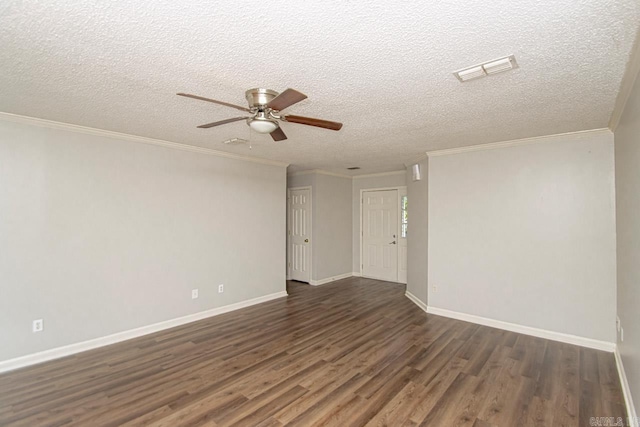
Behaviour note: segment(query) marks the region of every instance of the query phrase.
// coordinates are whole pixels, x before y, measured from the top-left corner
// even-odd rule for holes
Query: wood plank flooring
[[[614,359],[611,354],[425,314],[404,296],[404,285],[352,277],[316,288],[289,281],[288,297],[81,354],[0,375],[0,425],[5,426],[271,426],[291,425],[296,426],[588,426],[590,417],[626,417]]]

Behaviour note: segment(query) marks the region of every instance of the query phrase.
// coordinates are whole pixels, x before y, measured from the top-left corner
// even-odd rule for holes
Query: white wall
[[[616,284],[613,135],[608,131],[549,137],[530,144],[429,157],[429,269],[428,273],[430,306],[536,328],[610,342],[615,342]]]
[[[98,136],[0,121],[0,361],[94,338],[285,290],[285,168],[213,156]],[[31,321],[44,318],[44,332],[31,333]],[[199,288],[199,299],[191,300],[192,288]],[[216,287],[222,282],[226,292],[218,295]]]
[[[427,233],[428,229],[428,161],[424,159],[420,164],[422,180],[418,181],[412,181],[412,166],[408,167],[406,176],[408,203],[408,221],[407,244],[408,248],[407,277],[407,291],[426,304],[428,303],[427,296],[427,261],[428,237]]]
[[[310,186],[312,201],[312,264],[311,281],[320,281],[351,273],[352,232],[351,227],[352,216],[351,179],[319,173],[302,174],[287,177],[287,188]]]
[[[406,185],[406,178],[404,173],[399,174],[383,175],[367,177],[354,177],[352,184],[352,211],[353,215],[352,220],[352,272],[361,272],[360,245],[360,232],[361,210],[360,190],[367,189],[397,187]]]
[[[640,401],[640,171],[640,79],[636,78],[635,84],[615,133],[616,204],[617,222],[617,258],[618,262],[617,277],[617,304],[618,312],[624,332],[624,341],[618,340],[618,347],[635,404]]]

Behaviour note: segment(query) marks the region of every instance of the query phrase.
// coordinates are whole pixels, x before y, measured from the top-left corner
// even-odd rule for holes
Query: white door
[[[363,191],[362,222],[363,226],[362,241],[363,258],[362,263],[362,275],[367,277],[390,281],[398,281],[398,190],[382,190],[378,191]]]
[[[311,257],[311,248],[310,244],[311,234],[311,205],[310,188],[303,189],[289,189],[289,275],[291,280],[303,281],[308,283],[310,281]]]

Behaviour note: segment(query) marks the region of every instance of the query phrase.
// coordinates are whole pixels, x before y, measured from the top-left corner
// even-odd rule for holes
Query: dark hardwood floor
[[[588,426],[590,417],[626,417],[613,355],[602,352],[426,314],[404,296],[404,285],[357,278],[351,278],[316,288],[292,282],[287,285],[291,296],[85,353],[0,375],[0,426],[31,426],[128,426],[149,425],[160,426],[205,425],[278,426],[282,425],[371,426]]]

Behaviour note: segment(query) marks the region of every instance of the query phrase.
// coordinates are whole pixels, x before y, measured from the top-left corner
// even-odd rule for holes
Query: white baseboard
[[[429,314],[433,314],[464,321],[505,330],[551,340],[609,352],[614,352],[616,347],[615,343],[603,341],[557,332],[526,326],[497,320],[439,308],[428,306],[424,309],[424,304],[419,304],[414,300],[415,296],[406,295],[415,303]]]
[[[421,309],[426,312],[427,312],[427,305],[417,297],[410,292],[409,291],[405,291],[405,295]]]
[[[639,421],[632,398],[631,392],[619,350],[616,345],[616,348],[614,354],[623,394],[627,410],[628,422],[624,424],[633,427],[637,427],[640,425]]]
[[[378,277],[367,276],[360,273],[357,273],[357,276],[363,278],[375,280],[388,282],[393,283],[406,284],[408,283],[400,281],[396,280],[392,280]],[[356,273],[352,273],[355,275],[356,275]]]
[[[138,337],[200,320],[283,297],[287,296],[286,290],[278,293],[271,294],[232,304],[149,325],[90,340],[77,343],[7,360],[0,362],[0,373],[56,359]]]
[[[352,272],[352,276],[355,277],[361,277],[361,272]]]
[[[350,277],[352,277],[353,273],[349,272],[350,273],[347,273],[319,280],[310,280],[310,285],[317,286],[318,286],[338,280],[344,279]]]

